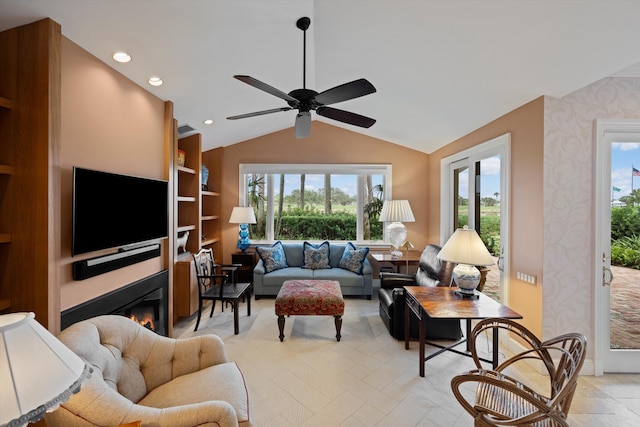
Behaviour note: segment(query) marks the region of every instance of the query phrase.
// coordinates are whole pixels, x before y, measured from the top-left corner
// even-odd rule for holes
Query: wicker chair
[[[476,426],[568,426],[567,417],[574,393],[576,389],[578,375],[585,358],[586,342],[585,336],[577,333],[569,333],[543,342],[521,325],[507,319],[486,319],[478,323],[471,333],[470,348],[477,369],[455,376],[450,383],[456,398],[467,412],[474,418]],[[526,347],[524,351],[505,360],[494,370],[483,369],[476,352],[476,340],[483,332],[491,330],[495,333],[502,329],[517,335],[518,340]],[[548,374],[550,386],[547,397],[503,372],[517,362],[531,360],[542,362]],[[469,388],[466,383],[475,383],[475,401],[471,402],[465,398],[464,393],[469,394]]]

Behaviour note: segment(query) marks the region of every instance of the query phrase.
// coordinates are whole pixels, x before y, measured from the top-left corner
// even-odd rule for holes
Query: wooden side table
[[[238,275],[238,282],[244,282],[253,283],[253,270],[256,264],[256,253],[247,251],[248,252],[237,252],[232,254],[232,264],[240,264]]]

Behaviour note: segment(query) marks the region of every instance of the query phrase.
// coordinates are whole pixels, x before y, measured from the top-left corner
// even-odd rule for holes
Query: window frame
[[[283,174],[296,174],[319,175],[329,174],[336,175],[357,175],[359,189],[364,187],[364,176],[369,175],[383,175],[384,200],[392,200],[392,165],[388,164],[282,164],[260,163],[239,163],[239,206],[247,206],[248,202],[247,198],[248,192],[246,175],[255,174],[262,174],[266,176],[268,205],[265,235],[265,240],[251,240],[257,242],[274,242],[274,212],[275,206],[273,202],[275,191],[275,176]],[[356,243],[369,243],[380,242],[379,240],[363,241],[364,229],[362,212],[364,204],[364,195],[358,190],[357,199],[357,222]],[[383,241],[386,242],[386,227],[383,227]]]

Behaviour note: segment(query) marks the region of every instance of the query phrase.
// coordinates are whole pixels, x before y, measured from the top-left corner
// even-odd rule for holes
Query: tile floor
[[[246,304],[240,305],[240,335],[233,335],[233,315],[230,309],[220,312],[219,303],[212,319],[208,317],[210,305],[205,307],[199,331],[193,332],[195,316],[181,321],[174,329],[174,337],[183,337],[212,333],[221,336],[225,342],[228,358],[237,362],[244,374],[249,388],[254,426],[262,427],[286,427],[339,426],[350,427],[373,426],[473,426],[470,416],[460,408],[450,389],[450,379],[458,373],[473,368],[471,359],[447,352],[427,362],[425,379],[418,376],[417,343],[412,343],[410,350],[404,350],[404,343],[394,339],[389,335],[378,314],[378,303],[374,295],[374,300],[347,298],[341,341],[336,343],[334,321],[328,317],[301,316],[286,318],[284,343],[279,341],[273,299],[252,300],[252,316],[246,317]],[[580,377],[569,420],[570,426],[640,426],[640,375],[618,375],[588,376]],[[540,382],[542,377],[535,372],[521,373]]]

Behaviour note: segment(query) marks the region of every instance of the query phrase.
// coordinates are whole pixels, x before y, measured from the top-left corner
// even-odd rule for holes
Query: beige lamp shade
[[[450,262],[457,263],[457,265],[453,270],[453,278],[460,291],[462,296],[475,296],[475,289],[479,284],[481,276],[479,271],[475,266],[487,266],[495,264],[493,258],[480,238],[476,231],[465,226],[456,230],[437,255],[439,259]]]
[[[465,226],[466,227],[457,229],[454,233],[441,249],[437,257],[442,260],[457,263],[467,264],[477,266],[486,266],[494,264],[494,260],[479,236],[476,231]]]
[[[90,367],[80,358],[35,320],[35,313],[11,313],[0,316],[0,425],[15,426],[22,426],[42,418],[46,411],[54,410],[69,399],[71,395],[79,390],[81,384],[89,375]]]
[[[408,200],[385,200],[380,214],[379,221],[384,222],[415,222],[415,218],[413,214]]]
[[[256,224],[256,218],[252,207],[234,207],[230,218],[229,223],[236,224]]]

